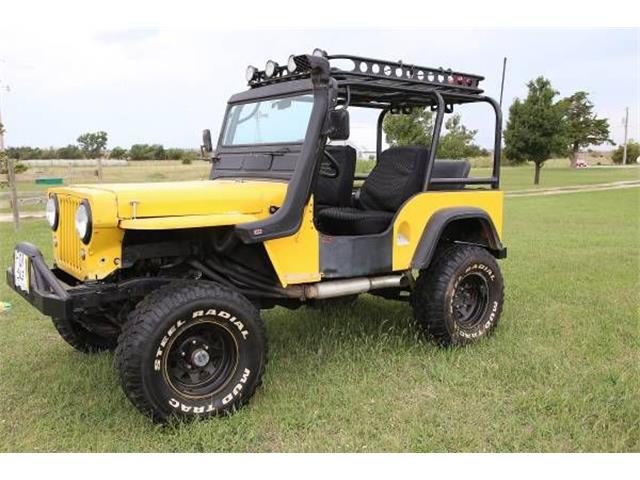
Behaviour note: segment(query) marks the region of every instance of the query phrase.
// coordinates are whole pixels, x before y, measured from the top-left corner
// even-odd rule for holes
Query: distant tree
[[[57,149],[55,158],[62,159],[80,159],[84,157],[84,153],[78,146],[69,144],[65,147],[60,147],[62,148]]]
[[[459,114],[455,114],[445,122],[446,133],[441,136],[438,149],[438,158],[460,159],[478,156],[483,153],[483,149],[473,143],[477,130],[469,129],[461,123],[461,118]]]
[[[121,147],[114,147],[109,153],[109,158],[116,159],[124,159],[128,156],[128,151],[125,149]]]
[[[433,128],[433,113],[423,108],[414,108],[411,113],[401,114],[387,114],[384,119],[383,124],[383,129],[388,143],[393,146],[397,146],[420,145],[429,146],[431,142],[431,136]]]
[[[509,109],[509,117],[504,134],[505,146],[505,155],[514,163],[532,161],[535,165],[534,184],[539,185],[540,171],[545,161],[549,159],[553,153],[559,152],[566,148],[566,140],[563,122],[563,106],[554,101],[558,92],[553,89],[549,80],[541,76],[527,84],[529,90],[524,102],[517,98]]]
[[[130,147],[129,153],[129,158],[132,160],[166,160],[166,153],[163,146],[159,144],[150,145],[148,144],[135,144]]]
[[[393,146],[423,145],[430,148],[433,128],[433,113],[423,108],[412,109],[411,113],[387,115],[384,120],[383,127],[388,143]],[[462,124],[460,115],[456,113],[445,122],[445,133],[441,134],[438,150],[438,158],[448,158],[457,159],[483,155],[489,153],[477,145],[473,143],[477,130],[469,129]]]
[[[166,158],[169,160],[181,160],[183,156],[184,151],[182,149],[174,148],[167,148],[165,152]]]
[[[26,147],[10,147],[6,149],[7,154],[10,158],[26,160],[27,159],[42,159],[43,152],[40,148]]]
[[[81,135],[76,139],[79,144],[87,159],[88,158],[97,158],[102,155],[103,155],[108,141],[108,137],[107,133],[103,131],[92,133],[86,133]]]
[[[633,164],[640,155],[640,143],[636,142],[632,139],[627,142],[627,164]],[[612,159],[615,164],[622,164],[623,160],[624,150],[624,146],[620,145],[614,152],[612,156]]]
[[[609,120],[598,118],[593,111],[594,106],[588,97],[588,93],[583,91],[578,91],[572,95],[561,100],[560,104],[564,114],[564,123],[567,146],[570,162],[572,168],[576,167],[577,157],[580,149],[588,147],[592,145],[600,145],[604,143],[615,144],[610,138],[610,133]]]
[[[49,148],[42,149],[40,154],[40,158],[43,159],[54,159],[59,158],[57,149],[53,147],[47,147]]]

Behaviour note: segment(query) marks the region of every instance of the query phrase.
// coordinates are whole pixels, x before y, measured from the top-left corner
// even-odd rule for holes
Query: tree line
[[[137,161],[152,160],[178,160],[187,165],[198,158],[197,152],[189,149],[167,148],[160,144],[134,144],[128,149],[117,146],[107,150],[108,134],[104,131],[84,133],[77,138],[77,143],[58,148],[42,148],[25,146],[17,147],[7,147],[6,155],[17,160],[44,159],[90,159],[101,158],[124,159]]]
[[[548,79],[541,76],[527,83],[528,93],[525,99],[516,98],[510,108],[504,132],[503,163],[515,165],[531,162],[535,164],[534,183],[539,184],[540,171],[545,161],[554,156],[568,156],[571,167],[575,167],[580,150],[593,145],[614,144],[610,137],[610,127],[607,119],[598,118],[587,92],[579,91],[565,98],[557,98],[559,92],[554,89]],[[430,145],[434,114],[425,107],[401,114],[386,116],[383,125],[387,140],[392,145]],[[468,129],[463,125],[459,114],[455,114],[445,122],[445,133],[441,135],[437,158],[465,158],[477,156],[483,151],[474,141],[477,130]],[[636,158],[634,154],[640,146],[631,140],[628,144],[628,158]],[[622,146],[614,152],[612,159],[616,163],[622,163]]]

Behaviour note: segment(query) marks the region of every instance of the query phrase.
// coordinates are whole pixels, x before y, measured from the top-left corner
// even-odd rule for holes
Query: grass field
[[[304,308],[297,311],[278,309],[263,312],[270,341],[269,363],[263,385],[248,407],[229,418],[163,428],[152,424],[131,406],[120,389],[111,354],[88,356],[75,352],[60,339],[50,323],[2,284],[0,299],[13,303],[13,310],[0,314],[0,451],[640,451],[640,188],[543,197],[510,198],[506,202],[505,240],[510,257],[502,263],[506,286],[505,310],[495,336],[466,349],[442,349],[419,338],[408,306],[363,295],[352,309],[326,314]],[[24,238],[41,246],[50,258],[50,233],[43,220],[25,221],[18,236],[10,223],[0,224],[2,265],[10,262],[13,242]]]
[[[540,185],[533,186],[533,167],[529,165],[514,167],[503,167],[501,171],[501,187],[506,191],[525,189],[535,189],[588,184],[606,183],[616,181],[640,180],[640,168],[598,167],[578,170],[568,168],[568,159],[552,159],[543,167]],[[103,182],[132,182],[139,181],[150,182],[207,179],[209,174],[210,164],[205,162],[196,162],[190,165],[183,165],[179,162],[171,161],[149,161],[145,162],[131,162],[126,167],[104,167]],[[48,186],[36,185],[32,179],[41,176],[59,176],[64,178],[66,185],[77,183],[96,183],[95,169],[83,167],[32,168],[28,173],[29,180],[20,181],[18,187],[21,196],[34,196],[43,197]],[[7,187],[0,187],[0,213],[11,213]],[[472,176],[491,176],[491,169],[484,166],[472,169]],[[21,206],[21,212],[43,211],[43,203]],[[374,162],[365,162],[367,165],[359,164],[360,173],[370,170]],[[482,161],[475,164],[482,165],[487,162]]]

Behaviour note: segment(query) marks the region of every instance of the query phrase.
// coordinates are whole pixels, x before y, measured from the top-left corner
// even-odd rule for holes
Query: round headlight
[[[266,64],[265,71],[266,77],[270,78],[274,75],[278,67],[278,65],[275,61],[269,60]]]
[[[91,238],[92,232],[92,225],[91,210],[89,204],[86,200],[83,200],[76,212],[75,217],[75,224],[76,230],[79,236],[83,243],[88,244]]]
[[[247,82],[250,82],[255,78],[258,71],[256,67],[249,65],[246,70],[246,74],[245,75]]]
[[[295,55],[290,55],[288,59],[287,68],[289,72],[290,73],[296,72],[295,71],[297,67],[295,61]]]
[[[325,57],[325,59],[328,55],[327,52],[319,48],[317,48],[313,50],[312,55],[314,56]]]
[[[59,206],[57,196],[53,193],[48,199],[46,203],[46,207],[45,212],[47,221],[51,228],[55,231],[58,227],[59,215]]]

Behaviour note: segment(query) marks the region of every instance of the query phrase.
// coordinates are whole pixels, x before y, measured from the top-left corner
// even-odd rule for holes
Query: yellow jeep
[[[502,243],[503,195],[499,188],[501,113],[498,104],[479,89],[480,76],[452,71],[346,55],[329,55],[318,49],[311,55],[292,55],[285,66],[269,60],[265,69],[247,68],[248,89],[230,98],[215,153],[208,130],[204,130],[202,151],[212,160],[210,180],[159,183],[99,184],[53,188],[48,192],[47,219],[52,230],[55,265],[49,269],[38,249],[27,242],[16,245],[13,266],[7,270],[7,283],[40,311],[51,317],[60,335],[77,350],[88,352],[113,349],[123,389],[134,406],[157,421],[225,414],[245,404],[260,384],[266,361],[266,337],[259,310],[281,305],[289,308],[347,303],[366,292],[388,299],[408,302],[426,335],[442,345],[465,345],[485,336],[496,327],[503,305],[503,281],[496,259],[507,256]],[[495,113],[495,140],[492,176],[469,179],[469,161],[435,159],[444,116],[459,104],[486,102]],[[427,107],[436,113],[430,146],[382,148],[382,123],[385,116]],[[358,107],[378,110],[376,165],[365,179],[355,173],[356,151],[344,141],[349,138],[349,109]]]

